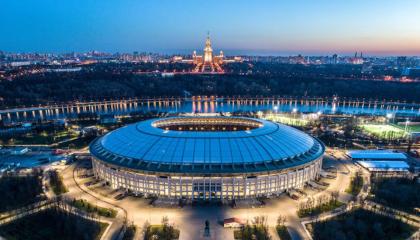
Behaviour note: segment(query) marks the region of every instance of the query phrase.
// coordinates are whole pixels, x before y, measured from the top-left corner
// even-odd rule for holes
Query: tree
[[[279,215],[277,219],[277,225],[280,226],[284,226],[286,219],[286,217],[282,215]]]

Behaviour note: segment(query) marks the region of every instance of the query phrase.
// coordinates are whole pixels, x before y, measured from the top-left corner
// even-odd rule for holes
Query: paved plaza
[[[122,191],[115,190],[103,185],[101,181],[94,184],[85,184],[94,181],[93,177],[82,178],[77,176],[82,174],[81,166],[74,164],[63,170],[63,175],[64,181],[69,190],[66,196],[74,198],[82,198],[100,206],[116,208],[119,212],[118,217],[113,221],[115,222],[108,233],[107,239],[113,239],[117,234],[126,215],[128,221],[132,222],[141,228],[146,221],[152,224],[159,224],[164,216],[168,217],[170,223],[174,224],[176,228],[180,229],[180,239],[185,240],[208,239],[233,239],[233,229],[223,228],[222,222],[226,218],[237,217],[250,222],[257,216],[267,216],[271,234],[274,235],[276,222],[279,215],[286,216],[286,224],[293,239],[305,239],[307,236],[296,213],[299,201],[294,200],[285,194],[277,197],[266,200],[265,206],[254,208],[245,208],[235,209],[227,205],[221,206],[217,204],[199,205],[197,206],[187,205],[181,208],[177,207],[155,207],[150,204],[150,200],[143,198],[130,196],[124,197],[120,200],[117,200]],[[326,155],[322,163],[325,168],[331,167],[337,169],[337,178],[333,179],[322,179],[330,185],[323,191],[308,189],[303,190],[309,196],[316,196],[319,194],[326,194],[335,191],[340,191],[340,201],[347,202],[352,198],[345,191],[350,182],[350,177],[357,167],[349,160],[344,159],[344,156],[338,152],[333,154],[342,160],[338,160],[330,155]],[[204,229],[206,220],[210,221],[210,237],[204,237]],[[276,239],[277,235],[272,238]]]

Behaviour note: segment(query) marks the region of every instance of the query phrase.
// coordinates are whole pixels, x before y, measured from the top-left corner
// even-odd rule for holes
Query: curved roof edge
[[[138,159],[134,159],[118,155],[111,153],[104,149],[100,143],[101,136],[92,142],[89,146],[89,149],[92,155],[97,159],[116,167],[126,168],[135,171],[147,173],[182,175],[221,175],[244,174],[250,175],[258,173],[267,173],[280,171],[307,164],[323,156],[325,149],[324,145],[319,139],[314,138],[315,143],[309,151],[303,154],[289,158],[271,161],[255,163],[243,163],[235,164],[219,163],[213,164],[209,163],[201,164],[188,164],[184,163],[176,164],[171,164],[155,162],[143,161]]]

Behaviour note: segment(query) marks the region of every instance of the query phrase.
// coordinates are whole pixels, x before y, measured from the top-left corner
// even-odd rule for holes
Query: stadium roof
[[[348,151],[348,155],[352,158],[354,159],[373,160],[405,160],[408,158],[402,153],[396,152],[389,150],[351,150],[353,151]]]
[[[182,171],[215,172],[236,171],[240,168],[251,171],[259,171],[270,170],[294,166],[308,162],[317,158],[323,154],[324,148],[321,143],[303,132],[291,127],[259,119],[218,117],[222,120],[237,119],[251,120],[258,123],[259,127],[245,131],[188,131],[166,130],[155,126],[156,122],[161,120],[153,119],[129,125],[111,132],[93,142],[90,147],[92,154],[102,160],[118,165],[148,171],[178,171]],[[179,118],[165,118],[167,119],[183,119]]]
[[[409,165],[404,161],[358,161],[359,164],[370,171],[408,171],[409,167]]]

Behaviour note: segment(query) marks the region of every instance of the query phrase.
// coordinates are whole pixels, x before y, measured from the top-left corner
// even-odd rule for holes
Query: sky
[[[0,50],[11,52],[82,52],[95,50],[106,52],[128,52],[187,53],[195,49],[202,51],[207,32],[210,32],[214,51],[223,50],[228,54],[273,55],[285,55],[302,54],[306,55],[349,54],[362,51],[366,55],[420,55],[420,0],[253,0],[95,0],[0,0]]]

